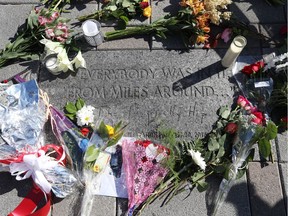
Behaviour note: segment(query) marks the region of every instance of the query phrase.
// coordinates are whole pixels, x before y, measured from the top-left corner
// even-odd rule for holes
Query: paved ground
[[[232,187],[228,197],[219,214],[223,215],[254,216],[287,215],[287,133],[279,134],[273,146],[275,162],[262,166],[259,162],[259,157],[249,164],[249,169],[245,177]],[[270,53],[276,50],[273,41],[280,41],[279,30],[283,25],[287,25],[287,6],[269,7],[264,0],[236,0],[230,7],[231,11],[242,21],[249,23],[263,34],[273,38],[270,42],[258,39],[249,38],[247,47],[242,54],[251,55],[261,55]],[[143,215],[161,216],[166,215],[211,215],[211,202],[217,190],[221,179],[214,178],[209,180],[212,186],[208,191],[200,194],[195,190],[187,199],[185,192],[176,197],[167,205],[160,208],[161,201],[156,201],[144,211]],[[83,49],[87,51],[86,56],[93,62],[92,54],[99,51],[103,56],[116,55],[115,53],[123,51],[126,56],[137,53],[138,49],[142,54],[154,56],[154,52],[159,51],[169,55],[171,49],[183,49],[181,45],[174,40],[162,41],[158,39],[149,37],[144,38],[139,37],[110,42],[106,42],[99,47],[98,51],[92,50],[84,44]],[[15,35],[18,26],[22,25],[32,7],[39,2],[35,0],[0,0],[0,49]],[[15,208],[28,191],[31,181],[18,182],[7,173],[0,173],[0,209],[1,215],[6,215]],[[116,199],[108,197],[96,197],[94,203],[92,214],[96,216],[124,215],[127,203],[124,199]],[[79,193],[71,197],[63,200],[56,200],[53,215],[76,215]],[[166,12],[175,10],[178,6],[178,0],[167,1],[152,1],[153,13],[152,18],[141,22],[148,23],[160,17]],[[80,30],[75,18],[80,15],[87,14],[99,7],[95,0],[83,5],[78,5],[72,8],[71,13],[64,15],[72,19],[76,33]],[[37,72],[37,63],[28,63],[9,66],[0,70],[0,80],[6,79],[28,67]],[[227,48],[226,44],[220,43],[218,48],[208,52],[207,56],[211,58],[213,62],[220,60]],[[198,54],[204,52],[198,49],[189,51],[196,59]],[[113,29],[113,25],[103,24],[103,32]],[[131,25],[140,25],[140,21],[131,21]],[[50,81],[45,80],[42,85],[47,88]],[[202,67],[206,66],[210,61],[203,63],[196,62]],[[59,101],[59,105],[64,103],[54,98],[55,101]],[[176,55],[172,51],[170,55]],[[97,61],[92,63],[88,64],[97,64]],[[51,81],[51,85],[56,83]]]

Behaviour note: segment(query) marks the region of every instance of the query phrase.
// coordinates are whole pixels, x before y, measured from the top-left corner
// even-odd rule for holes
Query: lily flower
[[[81,51],[79,51],[75,58],[74,58],[72,62],[75,66],[76,69],[80,67],[82,68],[86,68],[86,62],[82,55]]]

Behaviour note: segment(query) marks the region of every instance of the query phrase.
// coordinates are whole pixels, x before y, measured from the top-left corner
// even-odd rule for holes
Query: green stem
[[[123,30],[115,30],[117,31],[107,32],[105,35],[105,39],[108,41],[124,38],[131,37],[137,35],[146,35],[151,33],[156,30],[153,26],[149,25],[143,25],[145,26],[140,26],[128,28]]]
[[[54,6],[53,10],[57,10],[56,9],[60,4],[62,1],[63,0],[59,0],[55,6]]]

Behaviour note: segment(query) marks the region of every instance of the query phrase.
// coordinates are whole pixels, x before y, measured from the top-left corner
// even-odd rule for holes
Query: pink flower
[[[238,104],[239,106],[245,108],[243,107],[250,106],[250,102],[243,96],[241,94],[238,98],[237,102],[237,106]]]
[[[221,35],[221,39],[223,39],[226,44],[231,38],[232,33],[232,29],[231,28],[228,28],[224,29],[224,30]]]
[[[46,17],[40,16],[39,15],[38,20],[39,24],[42,26],[44,26],[48,21],[48,19]]]
[[[59,13],[57,12],[53,12],[53,14],[51,16],[54,20],[58,18],[59,17]]]
[[[49,39],[53,38],[52,39],[55,37],[54,30],[55,29],[47,28],[45,30],[46,37]]]
[[[58,41],[61,43],[65,42],[65,39],[60,36],[57,36],[56,39]]]
[[[260,62],[257,62],[251,65],[251,68],[253,72],[258,73],[256,72],[260,71],[260,68],[261,70],[264,66],[264,62],[262,61],[258,61]]]

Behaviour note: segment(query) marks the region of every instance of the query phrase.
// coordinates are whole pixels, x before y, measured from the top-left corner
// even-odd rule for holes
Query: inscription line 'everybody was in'
[[[83,79],[99,80],[108,81],[114,80],[149,79],[155,79],[156,77],[173,78],[183,78],[190,75],[194,73],[192,68],[188,67],[183,68],[169,67],[162,68],[157,68],[151,69],[153,68],[129,69],[102,69],[82,70],[80,73],[80,78]],[[196,79],[211,78],[214,73],[209,69],[201,71],[203,72],[198,73]],[[226,76],[225,71],[220,71],[222,72],[217,73],[217,78],[223,78]]]

